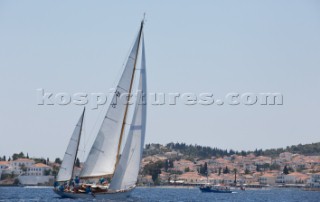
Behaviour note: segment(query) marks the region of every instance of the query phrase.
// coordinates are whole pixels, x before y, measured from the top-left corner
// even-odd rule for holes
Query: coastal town
[[[222,156],[213,156],[210,158],[199,158],[188,156],[174,149],[158,144],[150,144],[146,146],[137,185],[142,186],[153,186],[157,185],[176,186],[196,186],[207,183],[218,184],[222,184],[230,186],[244,186],[250,188],[277,187],[294,187],[320,190],[320,155],[306,155],[288,152],[283,152],[278,155],[273,157],[255,154],[254,152],[243,155],[240,153]],[[7,159],[4,155],[0,160],[0,172],[1,178],[0,185],[4,186],[15,185],[38,185],[48,186],[53,184],[61,163],[61,159],[57,158],[53,161],[42,158],[31,158],[21,152]],[[83,164],[77,159],[74,175],[79,175]]]

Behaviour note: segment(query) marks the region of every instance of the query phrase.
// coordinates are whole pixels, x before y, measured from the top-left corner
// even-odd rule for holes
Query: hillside
[[[236,154],[240,155],[245,156],[251,153],[255,154],[257,156],[263,155],[264,156],[274,157],[279,155],[280,153],[287,152],[304,155],[320,155],[320,142],[317,143],[307,144],[302,145],[302,144],[290,146],[285,147],[287,148],[268,149],[264,150],[260,149],[257,149],[253,151],[240,151],[221,149],[220,148],[196,145],[188,145],[184,143],[168,143],[167,145],[155,144],[147,144],[144,152],[144,156],[159,154],[163,154],[169,152],[175,151],[180,153],[187,158],[193,159],[194,158],[204,159],[211,158],[212,156],[216,157],[229,156]]]

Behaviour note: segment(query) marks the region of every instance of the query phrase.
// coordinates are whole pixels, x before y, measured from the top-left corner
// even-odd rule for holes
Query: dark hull
[[[63,198],[82,199],[99,199],[118,200],[123,200],[130,196],[130,195],[134,188],[133,188],[120,192],[114,192],[98,193],[92,194],[80,193],[76,193],[62,192],[56,189],[53,190],[55,193]]]
[[[200,186],[200,190],[203,192],[207,192],[218,193],[232,193],[232,191],[230,190],[222,190],[208,187],[202,188]]]

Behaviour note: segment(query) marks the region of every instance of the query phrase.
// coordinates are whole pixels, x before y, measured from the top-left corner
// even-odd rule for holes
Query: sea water
[[[199,201],[212,202],[210,201],[243,202],[283,202],[320,202],[320,192],[305,191],[298,189],[281,189],[259,190],[251,190],[241,191],[239,190],[231,194],[225,193],[203,193],[197,188],[161,188],[158,187],[154,188],[136,188],[131,195],[126,201],[148,202],[151,201],[167,202]],[[70,201],[74,202],[86,200],[62,199],[54,193],[51,188],[31,187],[0,187],[0,202],[5,201],[14,201],[25,202],[43,201],[66,202]],[[94,202],[98,200],[90,200]]]

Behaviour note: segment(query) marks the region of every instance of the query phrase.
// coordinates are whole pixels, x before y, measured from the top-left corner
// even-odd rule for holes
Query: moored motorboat
[[[205,185],[201,185],[200,188],[201,192],[207,192],[222,193],[232,193],[232,191],[231,191],[229,186],[215,185],[207,184],[203,184]]]

